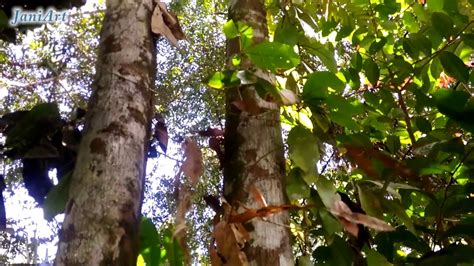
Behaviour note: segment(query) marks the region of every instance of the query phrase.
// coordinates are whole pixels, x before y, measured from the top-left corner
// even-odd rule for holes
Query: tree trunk
[[[82,140],[70,188],[69,199],[65,212],[66,216],[60,234],[56,265],[135,265],[138,249],[138,231],[146,162],[145,154],[152,111],[152,102],[155,73],[156,56],[150,25],[153,4],[152,0],[107,0],[107,9],[103,25],[95,80],[86,118],[85,133]]]
[[[262,207],[251,194],[250,191],[255,188],[262,193],[268,205],[278,205],[285,204],[287,200],[285,193],[285,166],[284,149],[281,134],[280,115],[278,110],[267,110],[257,116],[237,109],[233,102],[241,100],[241,95],[249,95],[256,98],[255,86],[249,85],[229,89],[226,96],[226,105],[225,154],[226,158],[224,168],[224,194],[228,202],[238,208],[238,201],[248,208],[258,208]],[[283,212],[268,217],[266,221],[256,218],[244,224],[253,239],[244,249],[250,265],[293,265],[290,238],[290,230],[286,227],[289,223],[289,217],[287,212]],[[266,13],[263,0],[234,0],[229,3],[229,18],[235,21],[240,21],[252,27],[254,44],[263,41],[267,36]],[[228,40],[227,49],[229,57],[240,52],[239,39]],[[247,69],[252,69],[252,64],[247,60],[240,65]],[[244,211],[240,208],[240,212]]]

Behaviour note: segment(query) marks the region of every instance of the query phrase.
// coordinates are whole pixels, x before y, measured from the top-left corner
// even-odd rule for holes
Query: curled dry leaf
[[[177,41],[183,39],[184,39],[184,34],[180,26],[176,15],[166,9],[166,5],[158,0],[155,2],[157,3],[153,12],[151,23],[151,29],[153,33],[157,34],[162,35],[168,39],[174,46],[177,46]]]
[[[242,225],[238,226],[229,224],[225,221],[221,221],[215,226],[212,234],[216,243],[216,247],[211,246],[210,248],[211,260],[214,266],[219,265],[248,265],[248,261],[245,253],[241,250],[245,243],[249,238],[248,232],[244,229]]]
[[[345,230],[351,234],[357,237],[358,231],[357,224],[361,224],[368,227],[378,231],[392,231],[395,229],[385,222],[376,218],[360,213],[352,212],[348,206],[344,202],[339,199],[335,201],[330,211],[331,213],[339,218],[344,226]]]
[[[181,167],[181,169],[186,176],[190,178],[191,185],[195,185],[197,183],[198,179],[203,173],[203,163],[202,154],[200,149],[196,143],[190,138],[186,138],[183,145],[184,147],[184,154],[186,158]]]

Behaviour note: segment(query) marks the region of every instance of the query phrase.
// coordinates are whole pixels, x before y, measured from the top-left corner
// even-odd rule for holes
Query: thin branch
[[[404,100],[403,97],[402,91],[400,90],[398,91],[397,92],[398,96],[398,100],[400,107],[402,110],[404,114],[404,119],[406,124],[406,128],[412,144],[413,145],[415,144],[416,140],[414,136],[413,129],[412,127],[410,118],[409,113]]]

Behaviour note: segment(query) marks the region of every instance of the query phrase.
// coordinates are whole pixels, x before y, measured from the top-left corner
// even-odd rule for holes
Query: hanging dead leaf
[[[165,122],[165,121],[162,115],[158,113],[158,114],[154,115],[157,121],[155,125],[154,133],[154,137],[158,142],[159,146],[160,146],[164,153],[166,153],[167,149],[168,141],[169,138],[167,128]]]
[[[248,265],[248,261],[245,253],[241,250],[246,241],[248,241],[248,234],[242,226],[238,228],[234,225],[232,226],[225,221],[221,221],[215,226],[212,234],[214,238],[216,244],[216,248],[212,247],[210,248],[215,250],[210,252],[212,257],[213,252],[218,253],[213,256],[213,265],[230,265],[234,266],[241,265]]]
[[[378,231],[392,231],[395,229],[385,222],[376,218],[360,213],[356,213],[351,211],[349,207],[340,199],[334,202],[330,212],[341,220],[341,222],[344,226],[345,230],[357,238],[358,232],[357,224],[361,224],[368,227]]]
[[[184,39],[184,35],[177,19],[176,15],[168,11],[165,4],[157,0],[156,3],[157,3],[153,12],[151,23],[151,29],[153,33],[157,34],[162,35],[170,41],[173,45],[177,47],[177,41],[183,39]]]
[[[168,11],[165,4],[161,2],[158,3],[163,14],[163,19],[165,23],[169,28],[177,40],[181,40],[185,39],[185,35],[179,23],[177,16],[174,12]]]
[[[184,154],[186,158],[181,167],[181,169],[186,176],[190,178],[191,185],[195,185],[197,183],[198,179],[203,173],[203,163],[202,154],[200,149],[196,143],[190,138],[186,138],[184,142]]]

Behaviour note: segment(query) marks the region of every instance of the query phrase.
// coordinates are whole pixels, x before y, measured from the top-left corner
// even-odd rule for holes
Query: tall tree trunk
[[[92,95],[89,104],[85,130],[71,184],[65,219],[59,237],[59,246],[55,265],[135,265],[138,249],[138,231],[146,162],[145,154],[152,111],[152,102],[155,73],[156,56],[150,25],[153,4],[152,0],[107,0],[107,9],[102,29],[98,61]]]
[[[285,168],[284,149],[281,136],[280,115],[278,110],[267,110],[257,116],[237,109],[233,102],[241,100],[241,95],[250,95],[250,97],[257,97],[255,87],[247,85],[228,90],[226,97],[226,105],[225,154],[226,158],[224,168],[224,194],[228,202],[237,207],[239,202],[248,208],[257,208],[262,207],[256,201],[255,197],[251,195],[250,191],[255,188],[262,193],[269,205],[281,205],[287,202],[285,194]],[[282,212],[269,217],[266,222],[260,219],[253,219],[245,225],[253,240],[243,249],[251,265],[293,265],[289,229],[284,226],[289,224],[289,218],[288,213]],[[252,27],[254,44],[266,39],[268,33],[266,19],[266,13],[263,0],[234,0],[229,3],[229,18],[235,21],[240,21]],[[239,39],[228,40],[227,49],[229,58],[240,52]],[[251,62],[247,61],[241,65],[248,69],[252,68]]]

